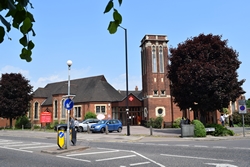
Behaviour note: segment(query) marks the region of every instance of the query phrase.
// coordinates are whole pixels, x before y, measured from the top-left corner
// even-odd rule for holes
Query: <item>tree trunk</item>
[[[10,120],[10,128],[12,128],[12,118],[8,119]]]
[[[202,110],[200,112],[200,120],[203,124],[205,127],[206,123],[206,112]]]

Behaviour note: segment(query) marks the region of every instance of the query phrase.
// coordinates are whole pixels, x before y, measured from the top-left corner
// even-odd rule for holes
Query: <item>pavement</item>
[[[116,132],[108,133],[86,133],[88,132],[77,133],[77,141],[75,146],[70,146],[66,149],[59,149],[59,147],[54,147],[45,149],[40,151],[44,153],[55,154],[60,154],[73,151],[82,150],[89,148],[87,144],[91,141],[102,142],[147,142],[170,141],[184,141],[191,140],[195,141],[204,140],[222,140],[235,139],[250,138],[250,127],[245,127],[243,132],[243,127],[227,127],[235,132],[235,136],[221,136],[217,137],[209,135],[203,138],[191,137],[181,137],[181,129],[179,128],[152,129],[141,126],[130,126],[129,131],[131,135],[127,135],[128,131],[125,125],[121,133]],[[33,130],[35,131],[27,130],[0,130],[0,136],[7,136],[26,137],[51,139],[55,139],[55,143],[57,144],[57,132],[45,131]]]

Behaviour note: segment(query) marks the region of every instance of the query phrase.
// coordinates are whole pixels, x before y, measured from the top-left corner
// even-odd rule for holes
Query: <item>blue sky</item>
[[[34,86],[34,90],[39,87],[43,87],[48,83],[66,80],[68,79],[68,70],[66,62],[70,59],[73,63],[71,70],[71,79],[82,78],[99,75],[104,75],[109,83],[116,89],[125,90],[125,65],[124,42],[124,30],[119,28],[116,34],[110,35],[107,30],[108,23],[112,18],[112,13],[102,14],[108,1],[108,0],[93,0],[85,1],[77,0],[69,2],[64,2],[55,0],[47,2],[31,0],[35,9],[30,9],[35,18],[34,28],[37,35],[34,37],[30,36],[36,45],[33,51],[32,62],[29,63],[19,58],[21,47],[18,41],[21,35],[18,31],[14,29],[8,34],[13,40],[9,41],[6,36],[4,43],[0,44],[1,55],[0,68],[0,73],[21,72],[30,82],[30,84]],[[187,1],[181,0],[160,0],[148,1],[138,0],[134,1],[128,0],[123,0],[122,6],[118,7],[117,0],[114,1],[123,18],[122,26],[128,29],[128,59],[129,89],[133,91],[136,85],[141,89],[140,40],[147,34],[154,34],[167,35],[169,42],[169,46],[175,47],[180,43],[191,37],[197,36],[201,33],[207,34],[222,35],[222,39],[228,39],[228,45],[239,52],[239,59],[242,63],[238,71],[239,79],[247,79],[242,88],[247,92],[245,96],[250,99],[250,76],[248,73],[249,69],[249,54],[250,24],[249,20],[250,16],[250,1],[246,0],[237,1],[213,0],[191,0]]]

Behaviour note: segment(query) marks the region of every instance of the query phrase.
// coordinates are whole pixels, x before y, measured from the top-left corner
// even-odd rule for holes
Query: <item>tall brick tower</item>
[[[168,45],[167,47],[168,40],[165,35],[145,35],[141,41],[141,51],[142,85],[143,99],[144,119],[157,118],[155,117],[162,116],[165,123],[170,126],[177,115],[180,116],[183,114],[180,111],[174,114],[174,108],[176,112],[176,106],[173,106],[171,102],[172,100],[170,93],[170,83],[167,77],[168,55]]]

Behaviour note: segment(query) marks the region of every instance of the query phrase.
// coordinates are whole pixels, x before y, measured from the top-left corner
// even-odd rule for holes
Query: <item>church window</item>
[[[157,73],[157,63],[156,50],[155,46],[153,46],[152,49],[152,71],[153,73]]]
[[[159,71],[160,73],[164,73],[164,62],[163,51],[162,46],[160,46],[159,51]]]

